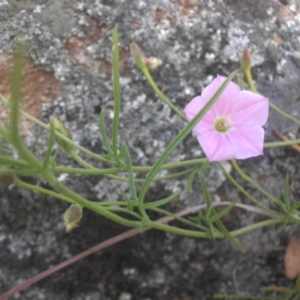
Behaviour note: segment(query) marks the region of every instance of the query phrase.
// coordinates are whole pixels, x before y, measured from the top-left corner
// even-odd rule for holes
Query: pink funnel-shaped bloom
[[[233,158],[242,159],[258,156],[263,154],[264,131],[262,127],[267,121],[269,108],[268,99],[262,96],[249,91],[240,91],[239,87],[234,83],[230,82],[215,103],[194,128],[193,132],[196,136],[209,161],[225,161]],[[219,75],[203,90],[202,95],[196,97],[185,107],[184,111],[189,121],[192,120],[196,115],[212,97],[227,78]]]

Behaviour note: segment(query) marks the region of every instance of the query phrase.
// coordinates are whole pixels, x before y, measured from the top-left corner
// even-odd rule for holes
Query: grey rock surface
[[[163,65],[152,73],[157,84],[176,105],[182,109],[196,95],[218,74],[227,75],[239,66],[239,58],[244,45],[253,50],[253,74],[260,91],[277,105],[300,119],[300,56],[300,5],[298,0],[251,0],[135,0],[75,0],[40,0],[10,1],[0,0],[0,51],[7,55],[11,54],[15,42],[20,36],[27,41],[29,57],[38,69],[48,72],[58,81],[61,91],[57,97],[44,102],[40,114],[46,123],[50,114],[59,117],[71,131],[75,141],[96,152],[104,151],[97,127],[99,112],[105,108],[109,127],[113,112],[113,102],[111,72],[111,35],[113,27],[118,26],[120,40],[122,107],[120,139],[128,144],[135,165],[152,165],[168,144],[186,123],[163,105],[148,85],[130,57],[129,44],[134,40],[148,56],[156,56],[163,60]],[[239,237],[245,252],[235,249],[228,241],[195,239],[180,237],[157,231],[149,231],[92,256],[40,282],[11,299],[103,300],[118,299],[126,300],[187,299],[212,299],[215,293],[257,294],[262,286],[273,285],[294,286],[284,277],[283,254],[289,237],[297,231],[294,226],[264,228]],[[30,277],[126,229],[86,210],[80,227],[68,235],[64,233],[62,217],[67,205],[57,200],[14,188],[0,189],[0,293]],[[286,148],[266,150],[264,156],[240,163],[252,177],[273,194],[282,197],[284,176],[288,173],[291,178],[291,193],[294,201],[299,199],[299,159],[296,153]],[[100,177],[68,177],[63,179],[68,186],[91,200],[118,200],[120,190],[129,189],[126,185]],[[179,187],[183,190],[177,209],[198,204],[203,201],[199,184],[195,184],[193,194],[188,193],[184,179],[158,183],[152,186],[149,194],[158,199],[165,197]],[[209,188],[215,199],[248,202],[235,190],[213,164],[212,169],[207,172]],[[266,141],[274,141],[273,129],[278,128],[285,134],[294,138],[298,136],[298,126],[272,112],[266,127]],[[224,222],[230,230],[261,220],[258,215],[235,208]],[[173,161],[203,156],[196,140],[191,136],[170,156]],[[47,141],[44,130],[33,126],[26,137],[27,143],[39,157],[44,153]],[[268,206],[269,201],[246,185],[247,189]],[[75,164],[67,156],[61,156],[60,161],[67,165]]]

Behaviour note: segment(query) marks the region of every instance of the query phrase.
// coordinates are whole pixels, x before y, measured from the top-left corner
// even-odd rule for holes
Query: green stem
[[[47,169],[45,170],[42,168],[43,166],[41,162],[29,151],[22,141],[18,133],[18,130],[14,130],[16,135],[12,143],[18,152],[19,156],[29,163],[33,167],[41,171],[40,173],[48,182],[51,185],[58,191],[74,201],[75,203],[88,208],[109,219],[115,222],[125,226],[132,227],[139,227],[142,225],[141,222],[131,221],[123,218],[113,213],[108,211],[104,208],[99,206],[95,203],[89,201],[85,199],[76,193],[72,191],[58,181]],[[18,101],[14,101],[11,109],[18,109]],[[14,122],[18,123],[18,118],[13,118]],[[2,126],[0,126],[0,135],[2,130]],[[17,125],[12,124],[13,128]]]
[[[278,224],[283,223],[285,219],[284,218],[279,218],[267,220],[253,224],[250,225],[231,232],[230,233],[233,237],[237,236],[250,232],[254,230],[261,229],[261,228],[269,226]]]
[[[300,144],[300,139],[296,139],[296,140],[283,141],[267,143],[264,143],[264,148],[269,148],[285,146],[297,144]]]
[[[69,153],[72,158],[80,165],[88,169],[95,169],[95,168],[80,157],[76,152],[77,151],[71,150]]]
[[[28,168],[29,166],[29,165],[26,161],[18,159],[13,158],[11,157],[0,155],[0,164],[3,165],[8,165],[21,168]],[[0,133],[1,135],[1,131],[0,129]]]
[[[55,130],[55,134],[61,139],[72,145],[75,148],[79,150],[89,156],[95,159],[105,162],[109,164],[116,165],[119,163],[117,162],[112,161],[109,159],[105,158],[105,157],[92,152],[85,148],[77,144],[60,133],[56,131]],[[50,126],[46,124],[32,116],[27,113],[20,110],[19,109],[19,114],[24,117],[28,120],[46,130],[50,132]],[[9,102],[0,92],[0,100],[6,107],[10,107]]]
[[[188,174],[194,170],[194,168],[192,168],[190,169],[176,173],[164,176],[158,177],[156,177],[152,180],[154,181],[158,181],[172,179]],[[112,179],[124,182],[129,182],[128,178],[126,178],[119,176],[114,175],[110,175],[106,177],[108,177]],[[142,183],[146,180],[144,179],[139,179],[134,178],[134,182],[138,183]]]
[[[240,185],[234,179],[226,170],[222,163],[219,163],[219,165],[223,172],[226,176],[237,189],[241,192],[251,201],[266,211],[272,214],[273,216],[282,217],[282,215],[281,214],[277,212],[272,210],[263,204],[251,195]]]
[[[181,221],[181,222],[189,225],[193,227],[195,227],[202,230],[208,230],[207,228],[199,224],[197,224],[193,222],[183,218],[175,214],[169,212],[163,209],[159,208],[152,208],[148,209],[171,217],[175,220]]]
[[[42,194],[56,198],[72,204],[76,204],[77,203],[70,198],[63,195],[47,189],[37,186],[24,182],[18,179],[17,179],[15,180],[14,181],[14,185],[20,188],[24,188],[25,189],[34,191]]]
[[[160,90],[157,86],[148,70],[149,69],[145,66],[144,66],[141,68],[140,69],[146,78],[148,82],[152,88],[161,100],[164,103],[168,106],[176,113],[185,120],[188,121],[188,120],[184,113],[175,106]]]
[[[232,159],[231,162],[236,172],[246,181],[250,183],[258,190],[264,195],[272,201],[276,203],[278,205],[283,209],[284,209],[283,203],[278,199],[269,193],[253,180],[248,176],[244,173],[237,163],[235,159]]]
[[[178,228],[176,228],[172,226],[151,221],[150,223],[150,227],[154,229],[156,229],[175,234],[180,235],[192,237],[205,238],[212,238],[211,234],[208,232],[202,232],[189,230]],[[231,236],[236,237],[243,234],[265,227],[282,223],[285,220],[282,218],[278,218],[276,219],[272,219],[256,223],[242,228],[234,231],[229,232]],[[214,237],[217,238],[224,238],[224,235],[219,232],[214,232]]]
[[[124,168],[111,168],[101,169],[95,168],[91,169],[91,168],[87,169],[79,168],[75,168],[56,166],[50,171],[52,171],[56,173],[65,173],[72,174],[89,175],[96,176],[100,175],[105,175],[105,176],[110,174],[112,175],[121,173],[125,173],[128,171]],[[187,166],[201,164],[207,162],[207,159],[202,158],[204,159],[196,159],[178,162],[171,163],[162,165],[159,170],[169,170],[174,168],[178,168]],[[133,172],[138,173],[144,173],[148,172],[153,168],[150,166],[135,166],[137,167],[133,167]],[[1,160],[1,155],[0,157],[0,162]]]

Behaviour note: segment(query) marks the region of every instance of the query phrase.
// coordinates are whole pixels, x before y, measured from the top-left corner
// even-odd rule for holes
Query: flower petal
[[[251,126],[255,125],[259,126],[263,126],[266,122],[268,117],[269,106],[268,99],[258,94],[248,91],[241,91],[238,96],[234,104],[230,118],[234,126],[244,126],[246,125]]]
[[[189,121],[191,121],[195,116],[203,107],[205,104],[205,102],[201,96],[196,96],[198,97],[193,98],[186,106],[184,110],[184,112],[186,115]]]
[[[264,133],[264,128],[257,126],[247,127],[249,126],[240,126],[242,127],[232,128],[227,135],[229,140],[231,144],[234,149],[234,157],[238,159],[244,159],[261,155],[263,155]]]
[[[223,161],[231,159],[234,157],[234,149],[226,134],[222,134],[215,131],[211,132],[207,132],[198,136],[197,137],[200,144],[207,157],[210,162],[215,161]]]
[[[235,101],[239,94],[240,90],[238,86],[234,83],[233,82],[229,82],[229,83],[214,105],[213,105],[211,109],[215,116],[218,117],[222,117],[227,116],[229,112],[230,112]],[[202,98],[205,99],[206,103],[210,100],[226,79],[226,77],[220,76],[218,75],[203,91],[201,95]]]
[[[204,132],[210,131],[214,130],[214,124],[215,119],[210,109],[204,116],[196,126],[194,127],[193,132],[196,136]],[[184,110],[184,112],[189,120],[190,122],[203,107],[206,103],[208,101],[206,101],[200,96],[193,98],[187,105]]]

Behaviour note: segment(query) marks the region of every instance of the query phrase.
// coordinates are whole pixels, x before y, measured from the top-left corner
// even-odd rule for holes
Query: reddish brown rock
[[[25,63],[24,78],[22,93],[22,102],[21,106],[24,111],[37,118],[41,118],[42,108],[42,104],[47,102],[54,101],[60,94],[61,90],[60,83],[55,78],[53,74],[38,69],[30,59],[27,59]],[[12,61],[12,57],[9,55],[1,53],[0,56],[0,91],[8,100],[10,97],[10,70]],[[4,123],[8,121],[8,111],[3,104],[0,104],[0,122]],[[26,135],[30,129],[31,123],[25,119],[21,119],[21,134]]]

